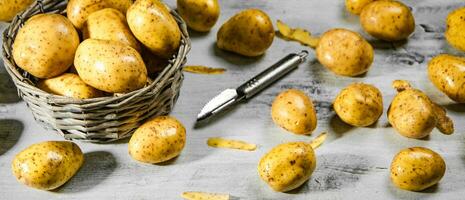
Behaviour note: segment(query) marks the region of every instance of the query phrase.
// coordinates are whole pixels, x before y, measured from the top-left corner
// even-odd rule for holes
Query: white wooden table
[[[227,87],[235,87],[289,53],[306,49],[296,43],[276,38],[266,55],[255,59],[242,57],[219,50],[215,47],[216,33],[222,23],[238,11],[248,8],[258,8],[267,12],[274,21],[280,19],[294,26],[304,27],[318,34],[335,27],[343,27],[362,32],[357,18],[344,11],[344,0],[265,0],[221,0],[222,11],[220,20],[209,34],[192,34],[193,47],[187,63],[228,68],[224,75],[200,75],[186,74],[180,98],[172,115],[180,119],[187,128],[187,144],[181,155],[174,162],[162,166],[137,163],[128,156],[126,142],[103,145],[84,143],[78,143],[85,153],[85,164],[74,178],[55,192],[46,192],[27,188],[16,181],[12,174],[10,165],[13,158],[19,151],[34,143],[49,140],[63,140],[60,136],[45,130],[37,124],[23,101],[16,96],[16,91],[2,66],[0,77],[0,199],[145,199],[180,199],[179,195],[184,191],[203,191],[228,193],[240,199],[465,199],[465,105],[457,105],[432,86],[426,75],[426,63],[435,55],[442,52],[457,53],[444,41],[445,17],[450,11],[461,6],[465,6],[465,2],[457,0],[405,0],[413,9],[417,24],[415,33],[406,44],[391,44],[370,39],[376,50],[375,62],[365,77],[351,78],[335,76],[315,61],[313,52],[306,63],[284,79],[245,104],[239,106],[208,126],[193,130],[193,123],[197,113],[208,100]],[[385,111],[396,92],[389,86],[394,79],[406,79],[412,81],[415,87],[422,89],[434,100],[446,106],[456,125],[456,133],[448,137],[435,130],[427,140],[406,139],[387,126],[386,113],[373,128],[351,128],[340,121],[331,109],[331,102],[340,89],[352,82],[362,81],[373,84],[380,88],[384,96]],[[270,106],[273,99],[279,92],[288,88],[302,89],[315,100],[318,112],[318,127],[315,133],[329,131],[329,139],[317,152],[317,167],[309,182],[293,193],[276,193],[260,180],[256,168],[259,158],[274,146],[284,142],[301,140],[309,142],[314,136],[299,136],[288,133],[274,125],[270,117]],[[423,146],[433,149],[443,156],[447,164],[446,174],[438,186],[423,192],[410,192],[397,189],[390,183],[388,169],[392,158],[399,150],[412,146]],[[207,137],[218,136],[243,140],[259,144],[258,151],[248,152],[209,148],[206,144]],[[169,0],[168,4],[175,6],[175,0]],[[2,31],[7,24],[0,24]]]

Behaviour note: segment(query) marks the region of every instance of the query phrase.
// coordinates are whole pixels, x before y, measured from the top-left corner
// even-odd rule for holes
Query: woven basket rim
[[[169,59],[168,64],[157,76],[151,83],[137,90],[112,96],[84,99],[78,99],[70,97],[57,95],[46,92],[37,87],[33,82],[18,71],[19,67],[12,61],[12,55],[7,55],[6,50],[7,46],[6,41],[11,38],[14,41],[15,36],[11,36],[12,32],[19,30],[15,24],[22,26],[21,20],[25,21],[38,13],[33,14],[25,18],[24,15],[28,15],[31,10],[37,6],[39,6],[42,13],[45,13],[44,10],[45,4],[50,3],[54,5],[63,3],[67,4],[67,1],[53,0],[37,0],[27,9],[16,16],[2,33],[2,57],[6,70],[13,79],[15,84],[19,84],[26,88],[31,89],[33,93],[44,96],[50,101],[57,102],[61,104],[68,104],[83,105],[114,101],[124,101],[135,96],[140,95],[158,86],[161,79],[167,78],[175,72],[174,65],[175,61],[178,60],[185,59],[185,55],[190,51],[191,44],[189,38],[188,40],[189,35],[186,27],[180,27],[181,33],[181,43],[176,53]],[[178,26],[186,26],[186,24],[174,9],[170,9],[170,13],[174,18],[178,24]],[[57,12],[57,14],[64,14],[64,12]],[[46,13],[54,13],[53,11]]]

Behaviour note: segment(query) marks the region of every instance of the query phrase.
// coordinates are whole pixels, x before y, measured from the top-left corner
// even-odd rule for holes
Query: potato
[[[382,114],[383,110],[383,104],[382,95],[380,91],[375,87],[371,85],[362,83],[355,83],[348,86],[341,91],[336,98],[333,104],[333,108],[340,119],[350,125],[358,127],[362,127],[369,126],[376,122]]]
[[[0,0],[0,21],[11,21],[19,12],[23,11],[33,3],[36,1],[34,0]]]
[[[217,44],[218,48],[236,53],[242,55],[251,57],[263,55],[271,45],[274,39],[275,31],[272,22],[267,14],[260,10],[256,9],[248,9],[240,12],[231,18],[224,24],[222,25],[217,34]]]
[[[447,117],[444,109],[430,100],[428,96],[421,91],[417,89],[412,88],[408,82],[399,80],[393,83],[394,86],[399,92],[394,98],[388,110],[388,119],[391,125],[402,135],[411,138],[419,139],[428,136],[436,126],[443,134],[452,134],[454,131],[453,123],[451,119]]]
[[[79,75],[85,83],[97,89],[110,93],[127,93],[144,87],[147,81],[147,70],[142,58],[138,52],[133,48],[119,42],[105,40],[87,39],[79,45],[74,64]]]
[[[173,117],[165,116],[161,116],[150,120],[145,123],[136,130],[130,140],[128,146],[130,156],[134,159],[141,162],[154,164],[166,161],[178,156],[184,148],[186,140],[186,131],[183,125],[178,120]]]
[[[346,10],[353,14],[357,15],[361,15],[360,14],[365,6],[377,0],[345,0],[346,8]]]
[[[283,128],[293,133],[298,134],[309,134],[316,128],[317,124],[317,118],[314,106],[312,100],[303,92],[299,90],[294,89],[290,89],[280,93],[275,99],[272,104],[271,111],[271,115],[274,123]]]
[[[302,142],[292,142],[279,145],[275,147],[264,156],[261,159],[258,166],[258,171],[261,178],[264,181],[274,190],[280,192],[286,192],[294,189],[300,186],[309,179],[316,166],[316,160],[314,151],[309,144]]]
[[[321,64],[336,74],[344,76],[355,76],[360,75],[368,71],[373,61],[374,54],[373,47],[358,33],[345,29],[332,29],[322,35],[316,48],[316,52],[317,58]]]
[[[446,22],[447,26],[445,34],[445,36],[449,44],[453,46],[453,47],[462,51],[465,51],[465,21],[463,20],[465,17],[465,7],[464,7],[457,9],[450,13],[447,18]]]
[[[465,58],[449,55],[444,55],[437,56],[430,61],[428,65],[428,72],[429,78],[435,86],[453,100],[459,103],[465,103]]]
[[[127,18],[129,26],[135,37],[149,49],[154,54],[162,58],[169,58],[174,54],[175,54],[180,44],[181,36],[181,32],[177,23],[170,13],[166,6],[161,1],[155,0],[138,0],[127,10]]]
[[[83,36],[85,40],[89,38],[93,39],[110,40],[120,42],[132,47],[140,52],[141,48],[139,43],[133,35],[128,26],[125,16],[119,11],[115,9],[111,8],[107,8],[100,10],[93,13],[88,16],[87,20],[84,24],[83,29]]]
[[[376,38],[387,41],[397,41],[406,39],[414,32],[415,28],[415,20],[410,10],[407,6],[400,2],[391,0],[378,0],[380,1],[375,1],[365,6],[362,11],[360,17],[360,21],[363,28],[366,32]]]
[[[113,8],[118,10],[124,14],[126,14],[127,9],[132,5],[134,0],[69,0],[66,10],[67,12],[67,16],[76,28],[81,29],[86,21],[88,16],[94,12],[106,8]]]
[[[30,187],[42,190],[53,190],[65,184],[77,172],[84,162],[84,157],[80,148],[74,143],[66,141],[49,141],[40,143],[34,144],[25,149],[15,156],[11,166],[14,175],[18,181]]]
[[[13,45],[13,57],[17,65],[34,76],[40,78],[50,78],[61,74],[67,70],[72,65],[76,50],[79,44],[79,37],[77,32],[71,23],[63,16],[56,14],[40,14],[30,18],[18,32]]]
[[[96,89],[87,85],[78,75],[71,73],[66,73],[57,77],[43,80],[39,81],[38,88],[49,93],[70,97],[78,99],[84,99],[95,98],[104,96],[103,92]]]
[[[395,156],[391,164],[390,173],[391,180],[395,186],[404,190],[417,191],[422,191],[438,183],[444,175],[446,170],[446,164],[442,157],[437,153],[427,148],[421,147],[411,147],[413,148],[408,148],[401,151]]]
[[[218,19],[220,14],[220,8],[218,0],[177,0],[177,10],[180,15],[184,20],[188,27],[196,31],[203,32],[208,32],[214,26]]]

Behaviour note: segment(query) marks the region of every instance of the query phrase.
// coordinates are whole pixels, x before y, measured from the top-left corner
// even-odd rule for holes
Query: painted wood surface
[[[457,54],[444,40],[445,18],[451,10],[465,5],[461,0],[404,0],[412,8],[417,24],[415,34],[406,43],[388,43],[377,41],[366,35],[375,48],[375,60],[371,70],[363,77],[353,78],[339,77],[329,72],[315,60],[313,52],[309,57],[308,61],[287,77],[245,104],[240,105],[230,112],[220,117],[208,126],[194,129],[193,124],[197,113],[206,102],[225,88],[235,87],[289,53],[307,49],[298,44],[277,38],[265,56],[257,58],[244,58],[215,48],[216,33],[222,23],[237,12],[247,8],[258,8],[267,12],[273,20],[281,19],[291,25],[307,28],[317,35],[333,27],[343,27],[362,32],[357,18],[344,11],[344,0],[282,0],[220,0],[222,11],[220,20],[209,34],[192,33],[193,48],[188,59],[188,64],[227,68],[227,72],[222,75],[204,75],[186,74],[180,98],[172,115],[180,119],[187,128],[187,144],[180,157],[165,165],[148,165],[135,162],[128,156],[126,141],[104,145],[79,143],[85,154],[85,164],[73,179],[55,192],[47,192],[30,189],[18,183],[12,175],[10,164],[16,153],[34,143],[49,140],[62,140],[59,136],[40,127],[33,119],[27,107],[16,95],[15,89],[2,66],[0,73],[0,199],[179,199],[183,191],[200,191],[229,193],[237,199],[464,199],[465,192],[465,106],[455,104],[435,88],[426,76],[426,65],[432,56],[445,52]],[[446,106],[456,124],[456,134],[447,137],[435,130],[427,140],[408,139],[397,134],[388,124],[385,113],[375,126],[368,128],[351,128],[340,121],[331,109],[332,100],[341,88],[353,82],[364,82],[373,84],[380,88],[384,96],[385,111],[396,92],[389,85],[396,79],[406,79],[425,92],[434,100]],[[290,193],[276,193],[260,180],[256,167],[261,156],[275,145],[290,141],[310,141],[314,136],[299,136],[288,133],[273,124],[270,115],[270,106],[273,99],[280,91],[289,88],[301,89],[314,99],[317,107],[319,123],[316,132],[329,131],[329,140],[317,150],[317,167],[309,182],[299,189]],[[439,185],[424,192],[417,193],[398,190],[389,182],[388,169],[392,158],[399,150],[413,146],[423,146],[433,149],[443,156],[447,164],[447,172]],[[248,152],[210,148],[205,144],[208,137],[224,137],[243,140],[259,144],[258,151]],[[175,0],[168,0],[168,4],[174,8]],[[7,24],[0,24],[2,30]]]

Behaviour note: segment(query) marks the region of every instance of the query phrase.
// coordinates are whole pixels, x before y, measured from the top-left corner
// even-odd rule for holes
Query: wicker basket
[[[50,94],[35,87],[36,79],[21,69],[17,67],[12,57],[12,45],[18,30],[29,17],[39,13],[59,13],[64,14],[67,2],[60,0],[39,0],[26,10],[15,18],[3,34],[2,56],[7,70],[18,90],[20,97],[25,101],[32,112],[35,120],[47,129],[54,129],[66,139],[94,142],[108,142],[128,137],[147,119],[155,116],[168,114],[172,109],[178,97],[183,78],[182,67],[185,63],[187,54],[190,49],[190,42],[185,23],[175,11],[170,12],[176,20],[182,32],[181,45],[176,55],[170,60],[169,64],[158,76],[154,81],[142,89],[118,96],[81,100]]]

